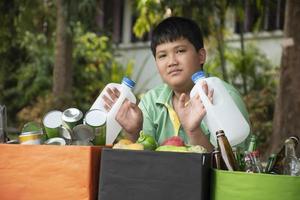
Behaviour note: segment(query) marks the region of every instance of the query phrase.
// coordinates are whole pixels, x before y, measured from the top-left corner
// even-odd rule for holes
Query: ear
[[[199,49],[198,52],[199,64],[201,64],[201,65],[205,63],[206,59],[206,50],[203,48]]]

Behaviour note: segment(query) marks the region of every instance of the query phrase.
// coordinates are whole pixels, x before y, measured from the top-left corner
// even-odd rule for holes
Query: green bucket
[[[263,174],[256,173],[236,172],[220,170],[213,170],[212,175],[212,200],[280,200],[284,199],[291,200],[298,200],[300,196],[300,177],[298,176],[279,175]]]

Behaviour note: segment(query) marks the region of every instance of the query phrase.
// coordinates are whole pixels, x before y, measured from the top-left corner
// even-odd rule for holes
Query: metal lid
[[[56,128],[62,125],[62,112],[58,110],[54,110],[49,112],[44,116],[43,121],[43,125],[48,128]]]
[[[85,118],[85,122],[86,124],[94,127],[98,127],[104,125],[106,121],[106,115],[107,115],[104,111],[97,109],[94,109],[90,110],[86,113]]]
[[[73,129],[74,138],[75,140],[86,141],[90,141],[94,139],[95,137],[95,135],[92,128],[90,126],[83,124],[82,124],[75,126]]]
[[[69,108],[65,110],[62,115],[62,120],[68,122],[76,122],[80,120],[83,116],[83,114],[79,109],[75,108]]]
[[[66,145],[66,141],[64,139],[57,137],[53,137],[55,138],[51,138],[45,141],[44,144],[49,145],[58,145],[62,146]]]
[[[59,130],[60,137],[61,137],[65,139],[72,140],[73,136],[72,131],[66,127],[62,126],[61,126]]]
[[[22,136],[31,135],[38,134],[42,135],[43,133],[42,129],[38,130],[31,131],[23,132],[18,136]]]

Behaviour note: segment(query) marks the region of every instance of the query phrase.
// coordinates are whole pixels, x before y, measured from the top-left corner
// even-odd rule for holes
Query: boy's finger
[[[212,104],[213,102],[213,97],[214,91],[215,90],[211,89],[208,94],[208,97],[211,102]]]
[[[105,104],[104,105],[104,109],[105,107],[106,111],[110,111],[111,107],[109,105]]]
[[[116,93],[113,91],[117,88],[110,89],[112,88],[107,88],[107,92],[108,94],[114,102],[116,101],[118,97]]]
[[[179,100],[179,106],[180,108],[184,108],[186,105],[186,93],[185,95],[184,93],[180,95]]]
[[[118,97],[120,96],[120,91],[116,88],[114,86],[113,91],[117,98]]]
[[[205,94],[207,95],[208,93],[208,86],[206,81],[203,81],[202,84],[202,89],[203,89]]]
[[[110,107],[112,107],[112,106],[114,103],[112,100],[105,95],[102,96],[104,97],[102,97],[105,103],[106,104]]]

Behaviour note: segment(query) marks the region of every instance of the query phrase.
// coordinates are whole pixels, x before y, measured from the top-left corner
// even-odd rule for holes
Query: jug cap
[[[194,73],[191,78],[194,83],[196,83],[197,80],[201,78],[205,78],[205,72],[203,71],[199,71],[195,73]]]
[[[122,83],[123,83],[129,87],[132,88],[135,86],[135,82],[132,80],[126,77],[124,77],[122,81]]]

